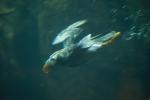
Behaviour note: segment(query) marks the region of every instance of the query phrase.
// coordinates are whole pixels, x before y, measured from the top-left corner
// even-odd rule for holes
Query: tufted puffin
[[[96,51],[103,46],[113,42],[113,40],[117,38],[120,34],[120,32],[113,31],[109,33],[103,35],[101,34],[95,35],[97,36],[92,36],[92,34],[89,34],[80,39],[79,41],[75,42],[75,40],[80,34],[83,30],[80,26],[86,23],[88,21],[86,20],[80,20],[70,25],[59,33],[56,37],[52,43],[52,45],[56,45],[61,43],[62,45],[62,49],[58,50],[51,54],[44,64],[42,70],[45,72],[43,73],[48,73],[50,68],[51,68],[57,65],[74,66],[78,66],[78,64],[83,63],[84,58],[88,58],[86,56],[87,54],[91,54]]]

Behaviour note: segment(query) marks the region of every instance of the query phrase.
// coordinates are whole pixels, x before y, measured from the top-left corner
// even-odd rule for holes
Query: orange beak
[[[49,66],[50,68],[49,64],[44,64],[44,67],[43,65],[42,71],[46,74],[50,73],[49,72]]]

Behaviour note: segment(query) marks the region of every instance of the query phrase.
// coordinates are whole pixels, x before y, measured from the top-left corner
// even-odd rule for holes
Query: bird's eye
[[[51,61],[55,61],[57,59],[52,58]]]

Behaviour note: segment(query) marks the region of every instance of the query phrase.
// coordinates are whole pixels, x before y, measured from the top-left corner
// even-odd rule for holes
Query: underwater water
[[[75,0],[25,0],[19,1],[1,0],[0,3],[0,100],[150,100],[150,65],[149,61],[150,57],[150,9],[148,0]],[[86,24],[81,27],[85,30],[80,35],[81,38],[89,34],[95,36],[101,33],[105,34],[114,31],[121,32],[120,36],[111,43],[101,48],[89,55],[77,55],[76,58],[70,60],[70,62],[75,62],[75,66],[63,65],[60,64],[50,68],[49,73],[44,73],[42,69],[45,62],[52,53],[62,48],[61,45],[52,45],[53,40],[58,34],[61,31],[74,22],[85,19],[88,20]],[[78,58],[87,58],[83,61],[79,61]]]

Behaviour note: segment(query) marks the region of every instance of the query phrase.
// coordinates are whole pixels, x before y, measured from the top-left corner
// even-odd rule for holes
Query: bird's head
[[[54,67],[56,63],[56,59],[48,59],[43,66],[42,70],[43,70],[44,73],[48,74],[50,70]]]

